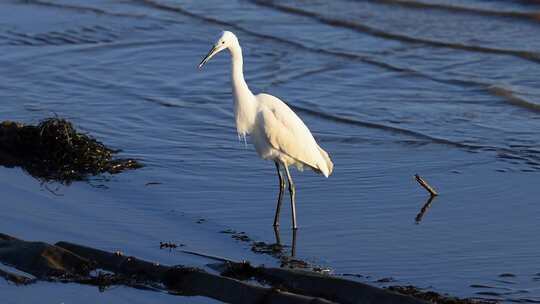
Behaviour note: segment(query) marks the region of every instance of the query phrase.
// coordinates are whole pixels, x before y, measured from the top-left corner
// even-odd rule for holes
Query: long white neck
[[[239,44],[236,44],[229,48],[232,58],[232,88],[234,99],[234,106],[236,125],[238,134],[244,136],[251,133],[255,124],[256,108],[256,101],[255,97],[248,87],[243,74],[243,60],[241,48]]]

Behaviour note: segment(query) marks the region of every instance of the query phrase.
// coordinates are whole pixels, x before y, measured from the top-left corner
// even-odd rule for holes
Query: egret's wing
[[[316,169],[320,169],[319,165],[323,160],[320,154],[318,145],[309,130],[298,116],[289,108],[285,104],[279,105],[280,104],[269,107],[262,107],[257,120],[257,126],[261,135],[265,136],[267,141],[272,147],[289,156]]]

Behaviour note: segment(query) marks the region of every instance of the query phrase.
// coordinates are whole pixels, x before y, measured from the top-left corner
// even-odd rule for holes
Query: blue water
[[[359,274],[367,283],[391,276],[397,285],[411,284],[458,296],[540,301],[538,240],[540,151],[540,44],[539,3],[532,1],[422,1],[423,5],[409,1],[197,1],[30,1],[2,2],[0,24],[0,119],[33,123],[55,114],[66,118],[107,144],[123,150],[121,156],[139,158],[146,166],[142,169],[71,186],[43,185],[18,168],[0,168],[1,189],[4,196],[0,218],[0,231],[27,239],[49,241],[65,240],[128,253],[169,264],[204,264],[211,261],[159,249],[159,241],[173,241],[186,244],[186,248],[238,259],[277,265],[277,260],[252,253],[248,246],[218,232],[226,228],[245,232],[258,241],[274,242],[272,224],[278,183],[273,163],[260,160],[251,145],[237,140],[233,116],[228,54],[220,54],[201,72],[195,67],[223,29],[235,31],[244,49],[246,79],[253,92],[269,92],[283,99],[298,113],[336,164],[334,173],[328,180],[311,172],[292,171],[297,187],[298,230],[296,255],[309,262],[333,269],[334,274]],[[131,303],[132,297],[160,303],[198,300],[120,288],[103,293],[84,286],[43,284],[21,288],[2,282],[0,290],[13,303],[27,303],[38,294],[46,303],[70,302],[79,291],[89,304],[98,300]],[[418,224],[415,219],[428,197],[412,178],[417,172],[441,192]],[[283,208],[281,238],[284,243],[291,244],[290,212]],[[509,272],[515,277],[498,277]]]

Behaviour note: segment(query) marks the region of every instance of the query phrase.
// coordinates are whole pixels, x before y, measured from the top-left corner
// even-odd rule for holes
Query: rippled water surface
[[[540,3],[536,1],[451,1],[447,0],[313,1],[250,0],[214,1],[150,0],[44,1],[2,1],[0,10],[0,119],[33,122],[55,114],[72,120],[80,129],[123,151],[122,155],[140,159],[146,166],[142,169],[71,186],[43,185],[17,168],[1,168],[2,210],[0,214],[0,231],[23,238],[54,242],[60,240],[74,241],[110,250],[117,250],[170,264],[205,264],[205,260],[159,250],[159,241],[171,240],[183,243],[190,249],[267,264],[278,263],[270,258],[250,253],[249,248],[218,232],[226,228],[246,232],[256,240],[274,242],[272,223],[278,184],[273,163],[259,160],[252,146],[237,140],[233,120],[229,56],[221,53],[200,72],[195,67],[222,30],[235,31],[244,49],[246,80],[253,92],[269,92],[284,99],[301,117],[334,160],[335,172],[328,180],[311,172],[291,171],[296,181],[299,224],[295,254],[313,263],[332,268],[335,274],[354,274],[369,282],[391,277],[390,284],[410,284],[460,296],[490,298],[507,301],[540,301],[540,246],[538,242],[540,150]],[[90,303],[101,301],[175,303],[183,298],[119,288],[103,293],[85,286],[44,284],[20,288],[1,282],[0,293],[7,293],[10,303],[25,303],[39,296],[50,303],[74,301],[80,293]],[[415,172],[423,176],[441,193],[415,221],[428,196],[413,180]],[[281,235],[283,242],[291,243],[289,209],[283,209]],[[209,299],[186,299],[206,303]]]

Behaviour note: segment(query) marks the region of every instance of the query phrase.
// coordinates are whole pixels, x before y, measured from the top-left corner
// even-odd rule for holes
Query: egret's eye
[[[222,41],[222,44],[226,43],[224,42],[226,41]]]

